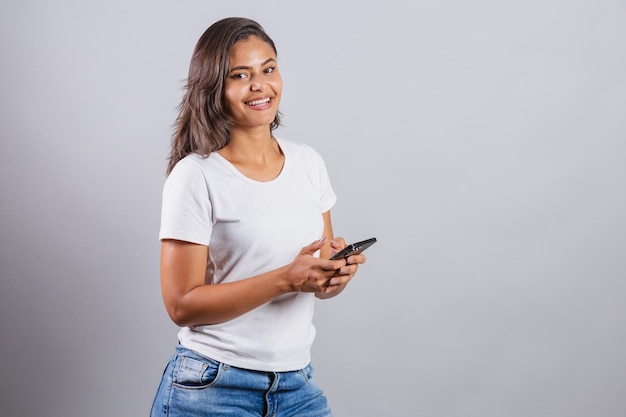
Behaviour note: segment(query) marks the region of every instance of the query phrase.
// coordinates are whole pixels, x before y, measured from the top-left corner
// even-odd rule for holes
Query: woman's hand
[[[335,271],[335,275],[329,280],[325,288],[321,291],[316,293],[316,296],[321,299],[331,298],[339,294],[347,285],[357,272],[359,264],[365,263],[366,259],[363,254],[357,254],[341,260],[343,264],[340,268]],[[330,253],[331,257],[342,249],[346,247],[345,240],[341,237],[337,237],[329,242],[330,248]]]
[[[288,266],[287,271],[287,278],[291,286],[291,291],[298,292],[313,292],[317,293],[325,291],[328,287],[331,280],[337,276],[337,271],[346,265],[344,260],[338,260],[322,259],[314,256],[315,252],[323,248],[327,243],[326,239],[320,239],[302,248],[300,252]]]

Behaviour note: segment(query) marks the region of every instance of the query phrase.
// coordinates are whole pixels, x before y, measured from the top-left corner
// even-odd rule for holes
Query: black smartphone
[[[361,253],[362,252],[369,247],[374,244],[377,240],[376,238],[371,238],[363,241],[358,242],[347,245],[346,247],[332,257],[331,260],[336,260],[349,257],[349,256]]]

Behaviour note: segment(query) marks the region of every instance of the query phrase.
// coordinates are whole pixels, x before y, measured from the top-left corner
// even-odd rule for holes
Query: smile
[[[269,97],[261,99],[250,101],[245,103],[246,105],[251,106],[257,106],[269,103],[270,102],[270,98]]]

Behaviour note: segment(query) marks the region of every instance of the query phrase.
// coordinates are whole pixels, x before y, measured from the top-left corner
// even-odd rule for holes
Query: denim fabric
[[[332,417],[326,398],[312,378],[313,369],[311,365],[301,370],[289,372],[267,372],[247,370],[227,365],[202,356],[179,345],[170,359],[165,370],[152,407],[151,417],[217,417],[221,416],[242,417],[252,416],[295,417]]]

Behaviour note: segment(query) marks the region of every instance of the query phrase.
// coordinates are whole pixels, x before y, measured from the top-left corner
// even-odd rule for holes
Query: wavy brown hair
[[[224,93],[229,67],[231,49],[236,42],[255,36],[269,44],[276,54],[276,48],[272,40],[258,23],[251,19],[239,17],[230,17],[215,22],[202,35],[195,46],[191,60],[184,95],[179,107],[179,114],[176,120],[167,169],[167,175],[171,172],[177,162],[189,154],[194,153],[207,155],[228,145],[232,120],[227,111],[224,99]],[[280,116],[278,112],[270,126],[270,130],[276,129],[280,124]]]

